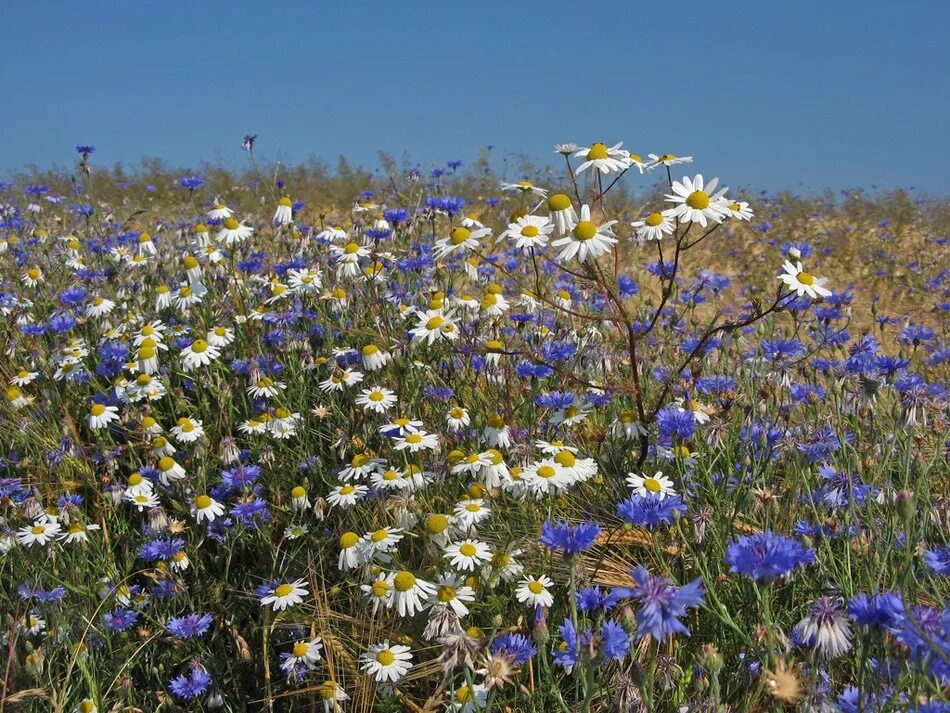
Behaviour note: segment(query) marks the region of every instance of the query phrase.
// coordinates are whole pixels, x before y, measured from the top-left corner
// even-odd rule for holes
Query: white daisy
[[[57,520],[53,519],[37,520],[31,526],[24,526],[17,531],[16,538],[19,543],[24,546],[29,547],[35,544],[43,546],[53,541],[61,532],[61,526]]]
[[[719,178],[714,178],[706,185],[702,174],[698,174],[692,179],[687,176],[683,178],[682,182],[674,181],[671,186],[673,194],[666,194],[666,201],[676,204],[672,208],[673,216],[678,217],[681,222],[696,222],[705,228],[709,220],[719,223],[724,219],[723,196],[728,189],[724,187],[714,194]]]
[[[491,230],[487,228],[481,228],[473,231],[461,226],[454,226],[450,231],[449,236],[440,239],[435,242],[433,253],[436,258],[443,258],[455,253],[473,250],[479,246],[479,240],[490,234]]]
[[[535,577],[527,576],[521,581],[516,589],[516,597],[518,601],[526,604],[532,608],[537,606],[552,607],[554,599],[549,589],[553,586],[553,582],[544,574],[539,577]]]
[[[814,276],[804,270],[801,262],[792,263],[791,261],[785,261],[783,268],[785,272],[777,277],[783,282],[794,292],[799,296],[805,295],[814,300],[829,296],[833,293],[824,286],[828,279]]]
[[[631,224],[636,230],[636,237],[640,242],[644,242],[654,240],[661,240],[664,235],[672,234],[675,228],[675,223],[672,210],[668,209],[662,212],[653,211],[641,220],[635,221]]]
[[[423,602],[435,594],[436,588],[430,583],[420,579],[410,572],[404,570],[395,574],[392,581],[394,593],[394,603],[399,616],[412,616],[423,609]]]
[[[284,582],[268,588],[260,600],[262,606],[271,605],[274,611],[279,611],[303,602],[303,597],[310,593],[306,586],[306,581],[302,579],[298,579],[291,582]]]
[[[560,262],[565,262],[576,257],[579,261],[583,262],[590,258],[596,258],[609,252],[617,240],[612,234],[611,227],[618,221],[612,220],[598,226],[591,221],[590,207],[585,204],[581,210],[580,220],[571,229],[569,234],[552,242],[552,247],[563,247],[557,258]]]
[[[193,501],[192,506],[192,513],[199,524],[203,520],[211,522],[220,516],[224,514],[224,506],[206,494],[198,495]]]
[[[645,496],[654,496],[661,500],[668,496],[672,496],[676,494],[673,482],[659,470],[652,476],[647,476],[630,473],[627,474],[626,482],[636,495]]]
[[[483,563],[491,560],[492,555],[491,548],[485,543],[472,539],[467,539],[449,545],[445,549],[443,557],[449,559],[453,567],[465,571],[472,571]]]
[[[362,670],[380,683],[390,682],[395,683],[405,676],[411,667],[412,655],[409,647],[402,645],[391,645],[388,639],[383,642],[375,645],[367,652],[360,655],[363,663]]]
[[[375,386],[368,389],[364,389],[355,399],[355,404],[362,407],[366,410],[382,414],[386,411],[394,406],[397,400],[395,392],[379,386]]]
[[[604,174],[625,170],[630,166],[629,152],[622,149],[622,141],[608,148],[604,143],[593,143],[589,148],[582,148],[573,154],[577,158],[583,158],[584,162],[577,168],[576,173],[580,174],[588,168],[593,168]]]

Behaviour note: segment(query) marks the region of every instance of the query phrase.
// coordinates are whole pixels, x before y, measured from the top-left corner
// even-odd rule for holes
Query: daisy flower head
[[[486,543],[471,539],[466,539],[447,546],[443,556],[449,560],[454,568],[466,571],[474,571],[476,567],[491,560],[492,554],[490,547]]]
[[[118,410],[116,406],[109,406],[99,403],[94,403],[90,409],[89,416],[89,427],[94,430],[107,427],[110,423],[119,419]]]
[[[442,609],[449,608],[459,617],[467,615],[469,611],[465,603],[475,601],[475,592],[473,588],[466,585],[462,578],[453,574],[442,574],[434,582],[435,591],[430,600],[433,607]]]
[[[479,246],[479,240],[492,232],[489,228],[482,228],[472,231],[462,226],[455,226],[450,231],[450,235],[435,242],[433,254],[437,258],[443,258],[456,253],[473,250]]]
[[[505,192],[512,192],[522,194],[527,194],[529,193],[542,198],[546,198],[548,194],[546,190],[536,186],[531,182],[526,179],[516,183],[501,183],[501,190]]]
[[[629,473],[625,481],[635,494],[643,496],[653,495],[658,498],[662,499],[668,496],[676,495],[673,483],[668,477],[663,475],[662,471],[658,471],[652,476],[646,476]]]
[[[379,684],[388,682],[395,683],[404,677],[411,667],[412,656],[410,648],[404,645],[391,645],[388,639],[373,646],[366,652],[361,655],[363,671],[374,678]]]
[[[687,156],[679,157],[674,154],[668,153],[658,155],[650,153],[648,157],[650,161],[647,168],[653,168],[658,165],[671,166],[681,164],[690,163],[694,160],[692,156]]]
[[[473,498],[465,500],[456,504],[453,512],[454,518],[460,529],[468,531],[491,516],[491,508],[485,504],[484,498]]]
[[[538,577],[525,576],[516,589],[516,599],[532,608],[539,606],[550,607],[553,605],[554,599],[550,591],[553,583],[545,574]]]
[[[714,193],[718,183],[718,178],[714,178],[706,184],[701,174],[697,174],[694,178],[684,177],[682,181],[674,181],[671,186],[672,194],[666,194],[666,201],[675,204],[672,209],[672,215],[682,222],[695,222],[706,228],[709,220],[720,224],[725,216],[723,196],[729,188],[723,188]]]
[[[368,344],[361,349],[361,358],[363,366],[367,371],[375,371],[384,367],[392,358],[390,353],[381,349],[376,344]]]
[[[223,220],[232,216],[233,210],[231,209],[223,203],[216,197],[213,207],[208,213],[209,218],[213,220]]]
[[[291,582],[276,580],[268,585],[262,585],[258,590],[261,606],[271,605],[274,611],[281,611],[295,605],[303,602],[303,597],[309,594],[305,580],[297,579]]]
[[[355,399],[355,404],[362,407],[366,410],[380,414],[384,413],[395,405],[397,398],[394,391],[378,386],[375,386],[368,389],[364,389]]]
[[[178,419],[176,426],[170,429],[170,433],[181,443],[190,443],[199,440],[204,433],[202,421],[198,419],[194,419],[183,417]]]
[[[284,196],[279,199],[277,207],[271,222],[280,227],[290,224],[293,220],[292,211],[293,202],[289,197]]]
[[[316,664],[321,660],[322,641],[319,636],[309,640],[303,640],[295,642],[290,652],[286,652],[280,665],[282,670],[289,674],[299,667],[308,671],[314,669]]]
[[[16,538],[19,543],[26,547],[30,547],[35,544],[44,546],[57,538],[60,534],[62,530],[58,520],[52,519],[36,520],[32,526],[24,526],[17,531]]]
[[[203,519],[209,522],[213,522],[216,518],[224,514],[224,506],[205,493],[196,497],[193,501],[192,508],[192,512],[199,524]]]
[[[724,201],[722,205],[726,216],[746,221],[751,220],[754,214],[747,202],[741,201]]]
[[[804,270],[801,262],[793,263],[787,259],[783,266],[784,273],[777,277],[800,297],[805,295],[814,300],[831,296],[832,292],[825,287],[827,279],[814,276]]]
[[[405,436],[396,438],[394,448],[396,451],[407,450],[412,453],[424,450],[434,450],[438,448],[439,444],[437,435],[423,430],[417,430],[405,434]]]
[[[639,242],[656,241],[662,240],[663,236],[672,234],[675,228],[675,222],[673,219],[673,212],[670,208],[662,212],[654,211],[649,214],[642,220],[635,221],[631,224],[636,230],[636,237]]]
[[[457,324],[451,313],[444,313],[440,310],[427,310],[416,315],[417,325],[410,332],[414,344],[426,343],[431,345],[437,341],[444,340],[452,341],[458,339],[459,335]]]
[[[340,551],[338,559],[338,567],[341,571],[355,568],[361,564],[360,547],[361,539],[357,533],[351,531],[347,531],[340,535],[339,540]]]
[[[364,498],[369,489],[367,486],[359,484],[344,483],[333,488],[327,497],[327,501],[330,505],[345,509],[356,505],[360,500]]]
[[[558,193],[550,196],[547,202],[551,220],[557,228],[559,233],[562,235],[566,234],[578,221],[577,214],[569,197],[565,194]]]
[[[223,220],[221,229],[216,236],[216,241],[230,247],[243,242],[249,238],[253,232],[253,228],[240,222],[236,219],[229,216]]]
[[[604,174],[626,170],[630,166],[629,152],[622,149],[622,141],[610,147],[598,141],[587,148],[582,148],[574,153],[575,158],[584,158],[583,162],[577,169],[575,173],[579,174],[590,168],[597,170]]]
[[[555,227],[550,218],[543,216],[526,215],[517,217],[516,221],[508,224],[508,228],[498,237],[501,239],[506,237],[514,241],[517,248],[526,251],[533,249],[540,249],[547,245],[549,238]]]
[[[220,356],[220,352],[218,348],[210,344],[205,339],[195,339],[190,345],[181,350],[180,355],[183,364],[183,368],[186,372],[209,364]]]
[[[556,258],[562,262],[566,262],[576,257],[581,263],[590,258],[597,258],[609,252],[617,240],[612,234],[611,227],[618,221],[612,220],[598,226],[591,220],[590,207],[586,204],[581,207],[580,220],[574,224],[567,235],[552,242],[551,246],[563,248]]]
[[[392,583],[394,604],[400,617],[412,616],[418,611],[422,611],[424,601],[432,597],[436,591],[435,586],[428,582],[418,578],[406,569],[393,574]]]

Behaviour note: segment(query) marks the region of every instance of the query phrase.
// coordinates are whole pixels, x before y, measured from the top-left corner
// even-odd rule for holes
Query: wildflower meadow
[[[633,153],[618,141],[558,145],[545,169],[511,158],[502,172],[485,158],[420,169],[384,157],[379,171],[258,161],[256,135],[233,143],[246,168],[177,172],[157,163],[129,173],[96,165],[95,146],[77,146],[72,168],[18,175],[0,190],[0,305],[4,351],[0,446],[0,712],[109,713],[146,711],[499,712],[949,711],[950,680],[950,380],[950,205],[901,191],[800,197],[735,188],[701,157]]]

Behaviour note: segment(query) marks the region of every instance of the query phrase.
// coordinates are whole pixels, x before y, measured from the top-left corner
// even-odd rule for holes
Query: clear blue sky
[[[409,154],[424,167],[453,159],[471,161],[485,144],[549,162],[554,142],[622,141],[633,150],[696,155],[698,170],[720,175],[727,185],[804,189],[902,185],[942,194],[950,193],[950,1],[827,0],[543,2],[531,1],[285,2],[16,0],[0,4],[0,83],[3,93],[0,127],[0,175],[30,165],[73,164],[75,143],[96,144],[95,163],[135,165],[142,155],[161,157],[182,168],[213,160],[240,166],[242,134],[258,133],[261,156],[296,161],[315,155],[334,163],[339,153],[365,166],[375,165],[377,150]]]

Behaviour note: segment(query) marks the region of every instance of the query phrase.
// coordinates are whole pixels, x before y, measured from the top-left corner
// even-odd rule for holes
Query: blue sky
[[[553,143],[623,142],[631,150],[695,155],[698,171],[720,175],[727,185],[806,190],[860,186],[913,186],[932,193],[950,192],[949,1],[822,0],[731,2],[493,2],[216,2],[49,1],[0,3],[0,84],[3,88],[0,175],[28,166],[72,165],[75,143],[96,144],[95,163],[136,165],[140,156],[157,156],[185,169],[209,161],[242,166],[241,136],[256,132],[261,156],[294,161],[317,155],[333,164],[341,153],[357,164],[374,166],[378,150],[410,155],[424,167],[454,159],[472,161],[483,146],[494,145],[493,154],[522,151],[540,162],[553,160]]]

